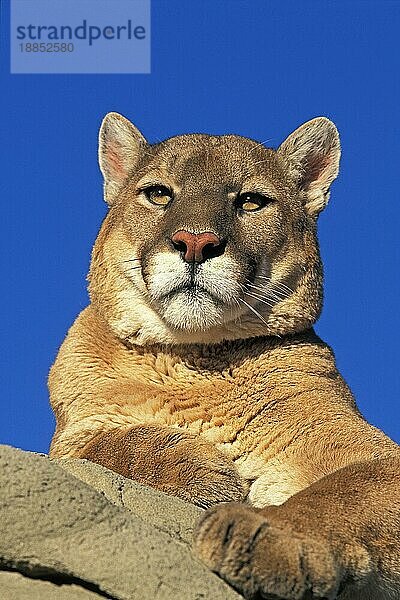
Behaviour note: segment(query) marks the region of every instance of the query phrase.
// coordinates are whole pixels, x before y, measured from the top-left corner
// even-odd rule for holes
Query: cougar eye
[[[172,191],[166,187],[161,185],[153,185],[155,186],[150,186],[142,190],[146,196],[148,200],[154,204],[161,206],[167,206],[172,199]]]
[[[247,192],[239,195],[236,201],[237,208],[246,212],[253,212],[259,210],[274,201],[273,199],[258,193],[251,192]]]

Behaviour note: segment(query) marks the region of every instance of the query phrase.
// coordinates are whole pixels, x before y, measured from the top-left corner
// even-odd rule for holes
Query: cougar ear
[[[138,163],[141,154],[148,144],[145,139],[139,131],[131,122],[121,115],[117,113],[112,112],[107,114],[103,120],[99,133],[99,163],[104,179],[104,198],[109,205],[113,204],[121,188]]]
[[[319,117],[305,123],[292,133],[279,147],[278,152],[287,162],[292,174],[305,194],[305,206],[310,215],[316,217],[328,202],[330,186],[338,174],[340,157],[340,144],[339,135],[335,125],[325,117]]]

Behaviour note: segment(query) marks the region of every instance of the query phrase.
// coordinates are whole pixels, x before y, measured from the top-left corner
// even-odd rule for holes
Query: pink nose
[[[218,237],[213,232],[203,232],[198,234],[194,234],[184,230],[180,230],[173,235],[171,240],[175,248],[182,252],[183,257],[186,262],[193,262],[200,263],[215,256],[218,256],[224,252],[224,245]]]

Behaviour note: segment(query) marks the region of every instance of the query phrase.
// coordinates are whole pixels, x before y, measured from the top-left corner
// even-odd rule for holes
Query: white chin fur
[[[170,299],[163,302],[164,306],[161,312],[163,317],[173,328],[188,331],[198,331],[205,330],[222,323],[224,316],[223,308],[217,304],[207,292],[203,291],[189,292],[183,291],[177,293]]]
[[[240,287],[236,279],[239,268],[238,264],[228,256],[224,255],[205,263],[198,269],[195,279],[196,288],[177,291],[180,287],[190,285],[191,278],[188,267],[176,253],[164,252],[156,254],[153,258],[150,270],[152,274],[148,281],[148,289],[159,314],[173,329],[184,331],[203,331],[222,324],[229,315],[237,297],[240,292]]]

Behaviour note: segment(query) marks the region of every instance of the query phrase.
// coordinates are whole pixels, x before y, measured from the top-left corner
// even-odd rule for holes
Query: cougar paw
[[[173,495],[204,508],[208,508],[218,503],[232,501],[241,501],[245,498],[248,491],[247,484],[241,479],[233,462],[228,456],[218,450],[211,444],[195,435],[172,428],[149,426],[139,428],[131,430],[129,434],[129,476],[136,481],[156,488],[168,494]]]
[[[199,523],[195,532],[194,550],[198,557],[213,571],[250,600],[261,597],[273,600],[301,600],[322,599],[329,600],[336,597],[340,580],[340,573],[328,548],[320,541],[303,538],[284,525],[280,524],[273,512],[271,520],[263,513],[243,504],[232,503],[214,507],[207,511]]]
[[[240,502],[246,498],[248,491],[248,485],[240,477],[233,462],[213,447],[200,441],[196,443],[190,440],[185,444],[184,442],[179,449],[182,454],[182,463],[186,467],[179,470],[178,477],[166,487],[172,484],[171,490],[164,490],[174,494],[203,508],[208,508],[219,503],[235,501]]]

